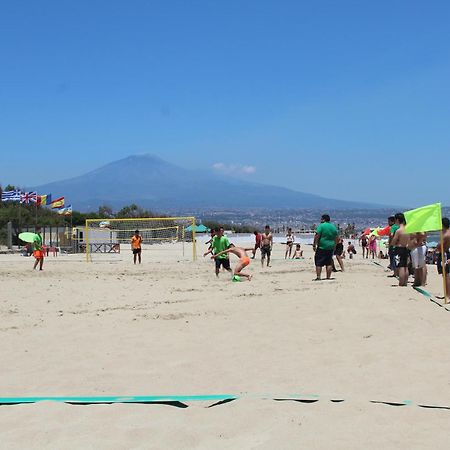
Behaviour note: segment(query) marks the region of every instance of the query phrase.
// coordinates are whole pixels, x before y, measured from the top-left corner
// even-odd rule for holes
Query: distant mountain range
[[[362,208],[375,209],[383,206],[367,203],[333,199],[280,187],[257,183],[228,177],[207,171],[185,169],[167,162],[152,155],[133,155],[106,165],[80,176],[35,187],[41,193],[51,193],[55,196],[65,196],[75,209],[81,211],[96,210],[98,206],[106,204],[116,209],[128,204],[135,203],[142,207],[158,211],[194,208],[197,209],[238,208],[331,208],[335,209]]]

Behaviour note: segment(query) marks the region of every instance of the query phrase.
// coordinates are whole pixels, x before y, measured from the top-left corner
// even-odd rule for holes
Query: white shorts
[[[427,249],[426,245],[421,246],[410,251],[412,263],[414,269],[417,269],[425,267],[426,263],[426,257]]]

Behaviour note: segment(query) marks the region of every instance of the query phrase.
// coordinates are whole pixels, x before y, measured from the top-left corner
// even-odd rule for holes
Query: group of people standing
[[[399,281],[399,286],[407,286],[410,274],[414,276],[413,286],[425,286],[427,282],[427,267],[426,263],[427,247],[427,234],[422,232],[412,233],[406,233],[406,220],[403,213],[399,213],[388,218],[388,224],[390,225],[389,246],[389,255],[390,261],[389,268],[393,273],[390,277],[397,277]],[[442,219],[442,243],[445,258],[442,262],[441,243],[436,246],[435,251],[438,254],[437,259],[437,270],[440,275],[444,269],[446,275],[450,273],[450,232],[449,228],[450,222],[446,217]],[[446,276],[446,287],[447,296],[450,296],[450,277]]]

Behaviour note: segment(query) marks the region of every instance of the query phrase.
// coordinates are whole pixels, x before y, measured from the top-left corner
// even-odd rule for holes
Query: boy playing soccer
[[[238,264],[234,267],[233,275],[247,278],[250,282],[252,275],[246,274],[241,272],[244,268],[250,264],[250,259],[245,251],[252,251],[254,248],[247,248],[237,247],[233,245],[235,244],[230,244],[229,248],[212,256],[211,259],[214,259],[224,254],[232,253],[237,256],[240,260]]]

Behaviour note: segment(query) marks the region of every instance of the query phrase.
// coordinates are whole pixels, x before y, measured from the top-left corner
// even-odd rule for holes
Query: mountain
[[[308,193],[300,192],[285,188],[251,182],[219,175],[206,171],[184,169],[152,155],[134,155],[113,162],[80,176],[35,187],[38,192],[50,192],[54,197],[64,195],[74,208],[81,211],[94,210],[104,203],[116,209],[128,204],[135,203],[145,208],[159,211],[190,208],[203,209],[232,208],[335,208],[379,208],[380,205],[326,198]]]

